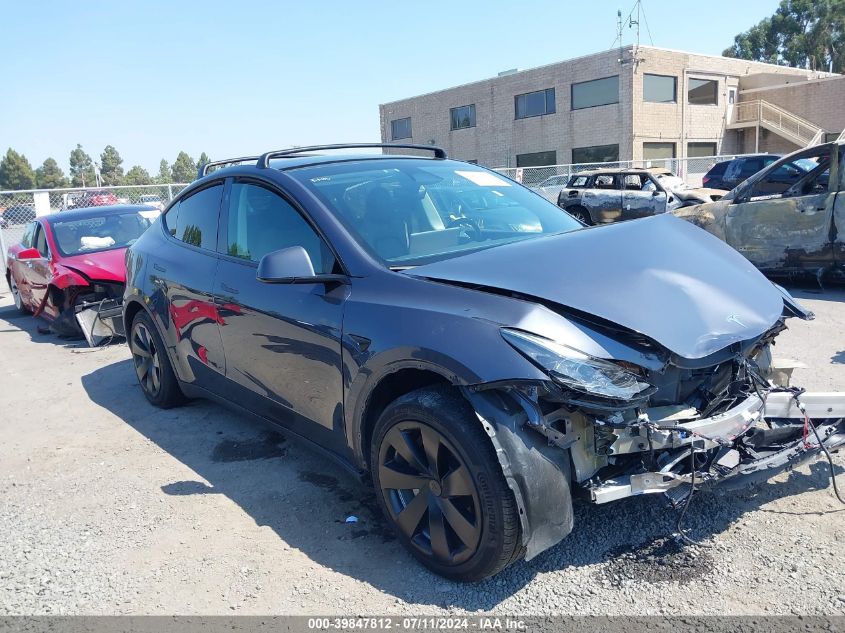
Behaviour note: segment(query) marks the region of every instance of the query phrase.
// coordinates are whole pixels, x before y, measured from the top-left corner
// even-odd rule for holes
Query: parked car
[[[151,223],[140,214],[151,209],[147,207],[127,205],[66,211],[37,218],[26,226],[21,242],[10,247],[6,257],[6,278],[18,311],[44,317],[56,333],[67,336],[92,335],[82,330],[76,314],[87,305],[100,304],[100,308],[106,307],[103,301],[112,302],[108,307],[120,307],[125,281],[124,259],[126,248],[134,242]],[[108,321],[104,327],[117,327],[122,334],[122,320],[118,318],[112,326]],[[109,316],[101,311],[100,316],[104,321]]]
[[[4,208],[0,208],[0,228],[6,228],[16,225],[23,225],[35,219],[36,215],[35,207],[34,203],[13,202]]]
[[[687,503],[696,486],[765,478],[820,453],[820,446],[807,440],[805,418],[792,399],[799,396],[829,450],[845,443],[845,395],[787,392],[787,370],[771,360],[770,346],[788,318],[812,316],[727,245],[669,214],[603,228],[587,228],[523,186],[486,169],[447,159],[444,151],[430,146],[361,144],[282,150],[207,173],[185,188],[128,252],[124,318],[135,371],[145,397],[157,407],[172,407],[189,397],[210,398],[273,423],[316,444],[356,472],[370,473],[380,506],[401,541],[425,566],[452,579],[477,581],[524,557],[529,559],[561,540],[573,529],[573,495],[599,504],[633,495],[665,492],[675,504]],[[501,199],[490,224],[481,204],[460,216],[453,201],[474,195]],[[435,157],[350,153],[364,146],[429,150]]]
[[[750,177],[781,158],[781,155],[765,154],[738,157],[731,160],[718,163],[712,167],[702,179],[703,186],[716,189],[731,190]],[[794,183],[798,174],[792,174],[793,178],[790,182]],[[784,172],[783,176],[788,179],[790,175]]]
[[[719,199],[725,192],[715,190],[690,188],[669,170],[660,168],[624,169],[601,168],[582,172],[572,176],[566,186],[558,193],[557,204],[582,223],[589,225],[641,218],[665,212],[681,207]]]
[[[541,195],[552,202],[556,202],[560,192],[567,184],[570,178],[568,175],[556,175],[547,178],[538,184],[535,189]]]
[[[143,194],[139,196],[138,203],[144,205],[152,207],[159,211],[163,211],[165,206],[164,202],[161,196],[157,194]]]
[[[731,164],[731,160],[727,160],[725,161],[721,161],[713,165],[702,178],[702,186],[704,187],[718,189],[725,189],[722,183],[722,180],[727,168]]]
[[[845,198],[842,193],[843,143],[829,143],[798,151],[774,162],[738,186],[719,201],[677,211],[677,215],[705,229],[728,243],[764,272],[773,275],[811,274],[820,277],[827,274],[841,278],[845,272]]]
[[[96,206],[105,206],[122,204],[115,194],[106,190],[84,190],[79,192],[70,192],[63,195],[63,207],[67,209],[84,208]]]

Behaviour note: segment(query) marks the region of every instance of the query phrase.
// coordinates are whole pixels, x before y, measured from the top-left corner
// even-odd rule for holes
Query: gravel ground
[[[395,542],[376,512],[373,495],[337,467],[281,435],[208,402],[168,411],[152,409],[139,391],[124,344],[95,350],[37,333],[35,319],[16,315],[7,292],[0,304],[0,614],[423,614],[488,611],[524,614],[844,614],[845,516],[830,489],[827,465],[819,460],[755,488],[726,496],[708,493],[697,494],[688,515],[689,532],[710,547],[686,547],[666,537],[674,531],[675,516],[658,497],[632,499],[599,507],[577,506],[574,532],[560,545],[481,584],[459,586],[426,572]],[[800,359],[809,366],[796,372],[794,382],[816,391],[845,388],[845,291],[816,292],[806,288],[795,293],[818,314],[815,323],[793,322],[777,343],[778,355]],[[840,472],[844,461],[842,453],[834,456]],[[359,517],[358,523],[344,523],[349,514]]]

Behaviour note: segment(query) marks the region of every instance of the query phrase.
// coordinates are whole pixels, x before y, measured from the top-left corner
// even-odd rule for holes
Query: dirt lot
[[[577,507],[575,532],[557,547],[482,584],[463,586],[444,581],[419,567],[391,537],[376,512],[372,495],[340,469],[273,431],[204,401],[166,412],[150,407],[138,388],[124,344],[96,350],[38,333],[34,318],[17,316],[4,285],[0,298],[0,614],[37,613],[139,614],[217,614],[250,613],[307,614],[432,614],[447,611],[491,611],[524,614],[579,613],[636,614],[845,614],[845,516],[830,489],[827,465],[820,461],[734,496],[705,493],[695,497],[688,521],[691,533],[710,548],[680,547],[666,537],[674,531],[675,516],[658,497],[632,499],[602,507]],[[815,323],[793,322],[777,346],[778,355],[799,358],[810,367],[796,372],[795,383],[813,390],[845,389],[845,291],[795,291],[818,314]],[[344,523],[350,514],[359,517],[358,523]],[[841,472],[845,455],[835,455]]]

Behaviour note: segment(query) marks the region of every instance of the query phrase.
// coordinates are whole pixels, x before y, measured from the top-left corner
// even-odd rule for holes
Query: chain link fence
[[[27,224],[38,216],[81,208],[121,204],[142,204],[163,210],[173,197],[187,185],[181,184],[144,185],[90,188],[76,188],[41,190],[0,191],[0,247],[2,254],[2,266],[5,270],[7,249],[20,241]]]
[[[665,168],[684,179],[687,184],[692,187],[702,187],[702,177],[717,163],[743,156],[742,153],[716,156],[643,160],[596,163],[586,163],[517,168],[497,168],[496,171],[529,187],[537,186],[547,179],[554,176],[563,176],[562,180],[567,180],[574,174],[594,169],[659,168]],[[565,182],[559,182],[553,184],[565,184]]]

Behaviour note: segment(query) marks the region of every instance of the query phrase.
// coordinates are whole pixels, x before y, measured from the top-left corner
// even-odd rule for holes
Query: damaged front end
[[[122,315],[122,298],[124,285],[120,283],[91,280],[78,276],[75,285],[68,284],[63,288],[52,286],[45,299],[43,313],[50,321],[50,328],[57,336],[72,338],[84,337],[90,347],[96,347],[117,337],[125,337]]]
[[[531,485],[511,485],[524,512],[527,559],[558,541],[572,529],[570,495],[559,490],[565,483],[593,503],[600,504],[636,495],[662,493],[676,507],[696,489],[709,486],[736,487],[767,479],[823,452],[839,449],[845,442],[845,393],[807,393],[789,386],[792,363],[772,361],[770,349],[773,339],[785,328],[782,317],[769,331],[754,339],[737,343],[710,356],[694,360],[681,358],[641,339],[627,341],[641,354],[642,364],[593,358],[553,341],[521,331],[504,328],[501,334],[513,347],[545,371],[551,380],[477,385],[464,389],[466,394],[493,439],[507,478],[515,472],[532,479]],[[536,461],[528,469],[522,462],[511,468],[514,456],[523,462]],[[539,468],[556,468],[552,476],[538,472]],[[503,434],[508,445],[497,444]]]

